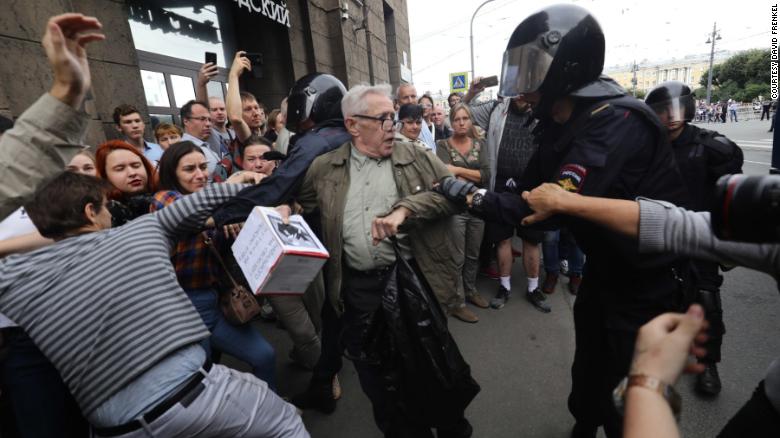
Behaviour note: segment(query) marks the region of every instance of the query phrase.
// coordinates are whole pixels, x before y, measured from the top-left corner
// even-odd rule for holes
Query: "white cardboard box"
[[[290,216],[290,224],[284,224],[281,217],[274,209],[265,207],[255,207],[252,211],[232,246],[233,253],[252,290],[256,295],[303,294],[329,257],[328,252],[301,216],[297,215]]]

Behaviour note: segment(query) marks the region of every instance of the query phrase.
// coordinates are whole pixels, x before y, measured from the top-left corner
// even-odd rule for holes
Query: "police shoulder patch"
[[[576,193],[580,191],[588,171],[584,166],[575,164],[567,164],[562,166],[556,181],[564,190]]]

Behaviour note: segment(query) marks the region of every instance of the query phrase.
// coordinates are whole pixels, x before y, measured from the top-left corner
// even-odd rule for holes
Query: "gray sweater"
[[[178,237],[199,231],[213,210],[241,190],[243,185],[217,184],[189,196],[160,211],[145,215],[121,227],[72,237],[30,253],[0,259],[0,311],[19,324],[57,369],[84,413],[88,415],[98,406],[151,367],[176,350],[206,338],[209,334],[199,315],[178,283],[169,255]]]
[[[708,212],[692,212],[663,201],[639,199],[640,211],[639,248],[641,252],[668,252],[700,259],[718,262],[723,264],[744,266],[773,275],[776,280],[780,279],[780,244],[756,244],[720,240],[714,236],[710,224],[710,216]],[[765,378],[765,392],[776,411],[780,413],[780,357],[770,365]]]

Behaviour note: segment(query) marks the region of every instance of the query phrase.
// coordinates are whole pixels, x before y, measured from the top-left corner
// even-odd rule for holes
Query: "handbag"
[[[254,319],[261,312],[261,306],[254,294],[250,292],[247,288],[237,282],[226,265],[223,259],[210,236],[205,232],[203,233],[204,241],[209,248],[216,259],[219,263],[230,282],[228,287],[219,289],[218,298],[219,305],[225,319],[230,323],[234,325],[242,325],[247,323]]]

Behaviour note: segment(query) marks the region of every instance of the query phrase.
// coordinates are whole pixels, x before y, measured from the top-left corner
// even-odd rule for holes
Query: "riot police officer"
[[[688,198],[663,126],[654,112],[642,102],[627,96],[625,91],[609,78],[601,77],[605,50],[604,35],[596,19],[585,9],[572,5],[554,5],[530,16],[518,25],[511,37],[504,55],[500,95],[507,99],[522,99],[531,104],[539,123],[536,131],[540,147],[529,164],[516,192],[493,193],[475,189],[466,183],[452,179],[444,179],[437,189],[453,200],[464,201],[488,219],[516,225],[532,212],[520,196],[520,190],[529,190],[545,182],[556,182],[567,190],[584,194],[634,200],[638,195],[680,203]],[[609,438],[622,436],[622,419],[612,404],[611,391],[628,372],[638,328],[658,314],[679,308],[688,262],[671,255],[639,255],[636,243],[603,228],[572,217],[553,217],[546,220],[548,228],[568,227],[587,256],[586,272],[574,306],[576,343],[569,408],[576,420],[572,437],[594,437],[602,424]]]
[[[342,82],[330,74],[313,73],[300,78],[293,86],[288,97],[288,114],[286,127],[295,134],[291,141],[287,157],[271,176],[267,177],[258,185],[242,190],[237,196],[220,207],[213,217],[218,225],[244,221],[254,206],[274,206],[290,202],[297,193],[308,168],[318,156],[335,149],[352,138],[345,129],[341,106],[341,101],[347,90]],[[293,398],[292,402],[302,409],[312,408],[328,414],[335,410],[336,400],[340,395],[340,388],[336,377],[342,366],[339,338],[341,323],[337,315],[321,290],[312,294],[307,289],[306,296],[315,295],[314,299],[306,299],[306,312],[321,311],[320,357],[314,367],[312,378],[307,391]],[[306,221],[319,236],[319,218],[306,217]]]
[[[645,101],[657,114],[666,127],[678,165],[690,195],[689,203],[681,205],[692,211],[707,211],[714,200],[714,187],[717,180],[722,175],[742,172],[743,156],[742,150],[734,143],[719,133],[699,128],[689,123],[695,115],[695,102],[689,87],[679,81],[668,81],[659,85],[648,94]],[[716,364],[720,362],[722,341],[725,330],[720,295],[720,287],[724,278],[719,274],[718,264],[713,262],[693,261],[696,295],[695,299],[704,307],[710,325],[708,330],[707,355],[699,360],[707,366],[704,372],[697,376],[696,389],[701,395],[714,396],[720,392],[721,384]]]

